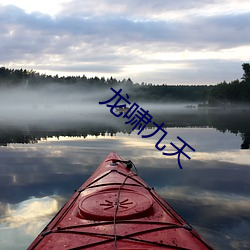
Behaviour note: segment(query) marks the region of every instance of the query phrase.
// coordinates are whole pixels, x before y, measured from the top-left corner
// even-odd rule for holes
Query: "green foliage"
[[[245,63],[243,64],[242,65],[242,66],[244,73],[242,78],[244,82],[248,82],[249,84],[250,80],[250,64],[249,63]]]
[[[14,69],[10,69],[3,67],[0,68],[0,87],[15,87],[17,86],[27,88],[35,88],[52,84],[62,84],[77,87],[87,91],[90,90],[98,89],[99,91],[113,87],[118,89],[121,88],[130,95],[130,100],[140,101],[161,102],[165,102],[184,101],[209,103],[209,105],[222,105],[230,103],[250,103],[250,64],[245,62],[242,66],[244,73],[242,77],[242,81],[236,80],[229,83],[225,82],[225,81],[216,85],[211,86],[205,85],[194,85],[190,86],[180,85],[156,85],[144,83],[135,83],[129,78],[121,81],[112,77],[105,79],[104,77],[100,78],[96,77],[87,78],[85,75],[79,76],[66,76],[60,77],[57,75],[54,76],[38,73],[32,70]]]
[[[210,94],[209,99],[209,103],[212,105],[221,105],[237,103],[250,103],[250,64],[245,62],[242,66],[244,73],[242,78],[243,80],[242,81],[236,80],[232,81],[229,83],[225,82],[225,81],[221,83],[214,86]]]

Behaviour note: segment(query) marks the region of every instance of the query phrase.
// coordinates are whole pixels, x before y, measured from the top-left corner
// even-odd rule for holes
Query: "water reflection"
[[[250,123],[246,117],[244,123],[239,122],[239,127],[234,121],[240,118],[234,117],[226,118],[219,114],[212,117],[203,112],[199,116],[195,110],[196,114],[184,116],[180,113],[174,114],[169,113],[160,117],[154,116],[158,123],[165,122],[168,134],[164,140],[166,147],[166,152],[175,152],[170,142],[178,144],[177,136],[183,137],[197,152],[186,151],[192,160],[181,157],[183,170],[179,169],[176,156],[169,157],[164,155],[154,147],[160,135],[143,139],[124,125],[124,121],[111,116],[110,122],[89,124],[81,123],[52,123],[47,128],[39,126],[29,126],[25,134],[23,129],[16,130],[12,127],[1,131],[1,137],[5,135],[7,147],[0,147],[0,240],[2,249],[25,249],[58,209],[90,175],[109,152],[114,150],[125,159],[130,159],[136,164],[140,176],[150,185],[189,222],[217,249],[250,249],[250,200],[249,196],[250,190],[249,182],[250,176],[250,157],[249,150],[240,150],[243,136],[239,133],[246,133]],[[17,138],[21,138],[24,134],[34,139],[38,143],[30,144],[19,144]],[[145,133],[150,134],[156,128],[146,128]]]
[[[83,137],[90,135],[101,136],[99,135],[105,136],[105,134],[115,135],[117,133],[121,132],[129,134],[132,132],[132,125],[126,125],[124,119],[115,117],[105,109],[105,111],[92,113],[80,114],[75,114],[71,119],[63,120],[55,118],[36,121],[20,121],[17,123],[12,121],[6,122],[0,124],[0,145],[5,146],[11,143],[36,143],[40,140],[50,138],[55,136],[59,138],[60,136]],[[249,149],[250,143],[250,109],[240,110],[220,110],[222,109],[214,110],[201,109],[187,110],[182,108],[173,110],[167,108],[165,109],[155,109],[148,107],[154,117],[153,121],[159,124],[164,123],[165,125],[165,129],[178,127],[187,128],[201,127],[205,128],[207,127],[214,128],[222,132],[229,132],[241,136],[242,140],[239,145],[239,148],[244,149]],[[151,123],[147,128],[153,128]]]
[[[52,197],[34,198],[34,197],[16,204],[9,204],[11,203],[4,204],[4,212],[0,219],[0,233],[1,249],[22,249],[30,244],[30,238],[36,237],[38,230],[42,230],[46,224],[49,219],[51,219],[61,206],[60,202],[60,197],[50,196]]]
[[[22,226],[25,224],[34,224],[35,220],[36,221],[40,223],[45,216],[45,218],[57,212],[59,208],[57,200],[55,197],[50,197],[36,198],[34,197],[27,200],[21,202],[17,204],[10,204],[8,203],[4,210],[5,210],[5,216],[4,218],[0,220],[0,222],[6,225],[9,225],[9,227],[14,228]],[[25,231],[30,234],[32,231],[30,233],[30,228],[27,227]]]

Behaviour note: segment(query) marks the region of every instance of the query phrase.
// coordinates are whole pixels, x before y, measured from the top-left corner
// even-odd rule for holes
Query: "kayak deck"
[[[178,215],[169,204],[168,204],[130,168],[134,165],[129,161],[125,161],[115,153],[110,153],[93,174],[75,193],[72,197],[38,236],[28,249],[138,249],[212,249],[187,222]]]

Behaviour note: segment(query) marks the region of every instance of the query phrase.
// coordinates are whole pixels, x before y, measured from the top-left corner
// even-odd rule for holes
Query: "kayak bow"
[[[74,194],[71,198],[37,237],[28,249],[106,249],[151,249],[190,249],[194,250],[203,249],[212,249],[189,224],[174,211],[172,207],[168,204],[132,170],[133,164],[131,161],[125,161],[115,153],[110,153],[91,176]]]

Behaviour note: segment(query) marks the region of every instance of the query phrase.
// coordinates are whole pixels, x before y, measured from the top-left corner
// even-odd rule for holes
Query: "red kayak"
[[[182,218],[149,186],[131,169],[135,166],[131,161],[125,161],[115,153],[110,153],[93,174],[76,192],[32,243],[28,249],[104,249],[121,249],[125,250],[140,249],[190,249],[194,250],[203,249],[212,249],[190,225]]]

